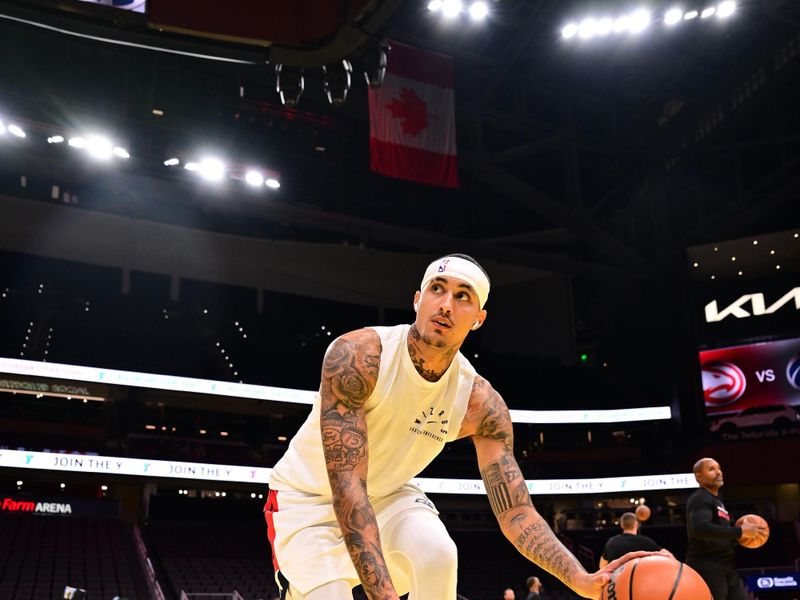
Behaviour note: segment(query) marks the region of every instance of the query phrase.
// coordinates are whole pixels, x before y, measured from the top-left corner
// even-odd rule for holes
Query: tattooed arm
[[[380,364],[381,344],[378,335],[373,330],[363,329],[342,336],[333,343],[323,362],[321,384],[321,430],[323,447],[333,500],[333,505],[348,551],[370,600],[397,600],[398,596],[392,584],[382,552],[376,518],[367,494],[368,450],[364,404],[373,392],[377,379]]]
[[[575,557],[565,548],[533,506],[523,475],[513,455],[513,430],[510,416],[504,401],[486,380],[478,376],[475,380],[459,437],[471,436],[476,448],[478,463],[491,507],[506,538],[528,559],[557,577],[577,593],[586,598],[599,598],[601,587],[608,580],[610,572],[625,559],[612,562],[608,568],[593,574],[588,574]]]

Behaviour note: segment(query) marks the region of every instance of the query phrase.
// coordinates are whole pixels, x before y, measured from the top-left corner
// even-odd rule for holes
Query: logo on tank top
[[[445,442],[444,436],[448,434],[448,427],[449,421],[444,410],[436,410],[436,408],[431,406],[428,410],[421,411],[420,415],[415,418],[414,423],[408,428],[411,432],[434,439],[439,442]]]

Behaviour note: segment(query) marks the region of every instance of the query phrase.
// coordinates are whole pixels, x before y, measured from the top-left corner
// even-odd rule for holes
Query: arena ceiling
[[[791,0],[740,1],[737,16],[725,24],[652,31],[633,40],[569,44],[558,35],[565,22],[593,11],[619,12],[632,6],[622,1],[504,0],[492,3],[491,19],[480,25],[446,26],[419,1],[347,2],[328,28],[316,22],[307,29],[325,35],[250,42],[149,29],[134,21],[111,21],[103,15],[64,14],[58,3],[0,0],[0,53],[0,109],[22,119],[31,130],[101,124],[126,141],[134,159],[112,177],[46,144],[0,150],[5,171],[16,170],[61,181],[79,191],[83,206],[243,235],[423,252],[460,251],[573,277],[579,333],[586,341],[612,329],[616,314],[631,318],[629,307],[650,290],[680,284],[687,265],[685,247],[782,229],[799,224],[794,200],[800,188],[800,85],[800,33],[797,10]],[[441,190],[378,177],[369,171],[367,90],[358,71],[346,105],[334,110],[324,98],[320,65],[350,56],[359,66],[359,50],[369,38],[394,39],[455,57],[460,190]],[[281,193],[267,198],[248,193],[220,195],[161,165],[170,152],[210,146],[244,161],[255,157],[281,173]],[[276,62],[306,66],[306,88],[298,109],[284,110],[275,91],[274,66]]]

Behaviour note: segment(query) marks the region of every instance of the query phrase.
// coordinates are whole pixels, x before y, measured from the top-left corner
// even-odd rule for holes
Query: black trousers
[[[733,570],[705,569],[701,566],[691,565],[701,576],[708,586],[713,596],[714,600],[748,600],[747,593],[743,586],[739,575]]]

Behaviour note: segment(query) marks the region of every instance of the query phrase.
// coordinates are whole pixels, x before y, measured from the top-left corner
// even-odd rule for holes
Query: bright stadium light
[[[574,38],[577,34],[579,29],[577,23],[570,23],[565,26],[561,29],[561,34],[564,39],[570,39]]]
[[[264,184],[264,179],[263,175],[259,172],[254,170],[250,170],[245,175],[245,180],[250,186],[258,187]]]
[[[735,0],[725,0],[718,5],[717,12],[717,16],[720,18],[726,18],[730,16],[735,12],[736,8],[736,4]]]
[[[65,140],[63,136],[59,135],[54,135],[56,136],[51,136],[47,138],[48,145],[49,144],[59,144],[64,142]]]
[[[0,121],[0,135],[2,135],[6,133],[6,127],[2,121]]]
[[[265,184],[266,182],[267,188],[268,187],[272,189],[277,189],[281,187],[280,183],[277,179],[273,178],[267,178]]]
[[[461,12],[463,8],[462,0],[443,0],[442,5],[442,13],[445,17],[452,18],[457,17]]]
[[[113,154],[113,150],[111,142],[108,139],[101,136],[93,136],[86,139],[86,150],[88,154],[94,158],[101,160],[108,160]]]
[[[216,182],[221,181],[225,174],[225,167],[223,163],[216,159],[209,158],[202,160],[199,166],[199,172],[201,176],[208,181]]]
[[[475,21],[482,21],[487,17],[489,13],[489,8],[485,1],[480,0],[476,0],[470,5],[469,10],[470,17]]]
[[[200,169],[200,165],[198,163],[194,162],[187,162],[184,167],[186,170],[191,171],[197,171]]]
[[[177,158],[172,158],[165,160],[163,164],[166,166],[176,166],[180,164],[180,160]]]
[[[602,18],[597,22],[596,31],[596,35],[600,36],[604,36],[608,35],[612,32],[614,27],[614,23],[613,19],[609,18]]]
[[[716,7],[712,6],[711,7],[705,8],[701,13],[701,18],[704,19],[708,18],[712,16],[716,13]]]
[[[646,9],[638,9],[630,15],[629,31],[634,34],[637,34],[642,32],[649,27],[651,20],[651,15]]]
[[[131,157],[130,156],[129,152],[125,149],[121,147],[114,147],[113,150],[113,154],[118,157],[123,159],[127,159]]]
[[[676,7],[671,9],[666,12],[664,19],[664,23],[669,26],[675,25],[680,22],[683,18],[683,13],[682,9]]]
[[[699,15],[698,11],[696,10],[693,10],[686,12],[683,18],[688,21],[688,20],[692,20],[698,17]]]
[[[25,138],[26,134],[24,130],[15,124],[11,124],[7,126],[7,131],[16,137],[21,138]]]
[[[75,136],[77,137],[70,138],[68,142],[69,146],[73,147],[77,149],[83,149],[87,147],[87,142],[85,138],[79,136]]]
[[[428,4],[428,10],[432,12],[436,12],[442,9],[442,0],[431,0]]]
[[[622,33],[628,30],[630,25],[630,18],[628,15],[617,18],[614,23],[614,33]]]
[[[583,39],[588,39],[593,38],[595,34],[597,29],[597,21],[593,18],[587,18],[582,21],[579,26],[578,33],[579,37]]]

